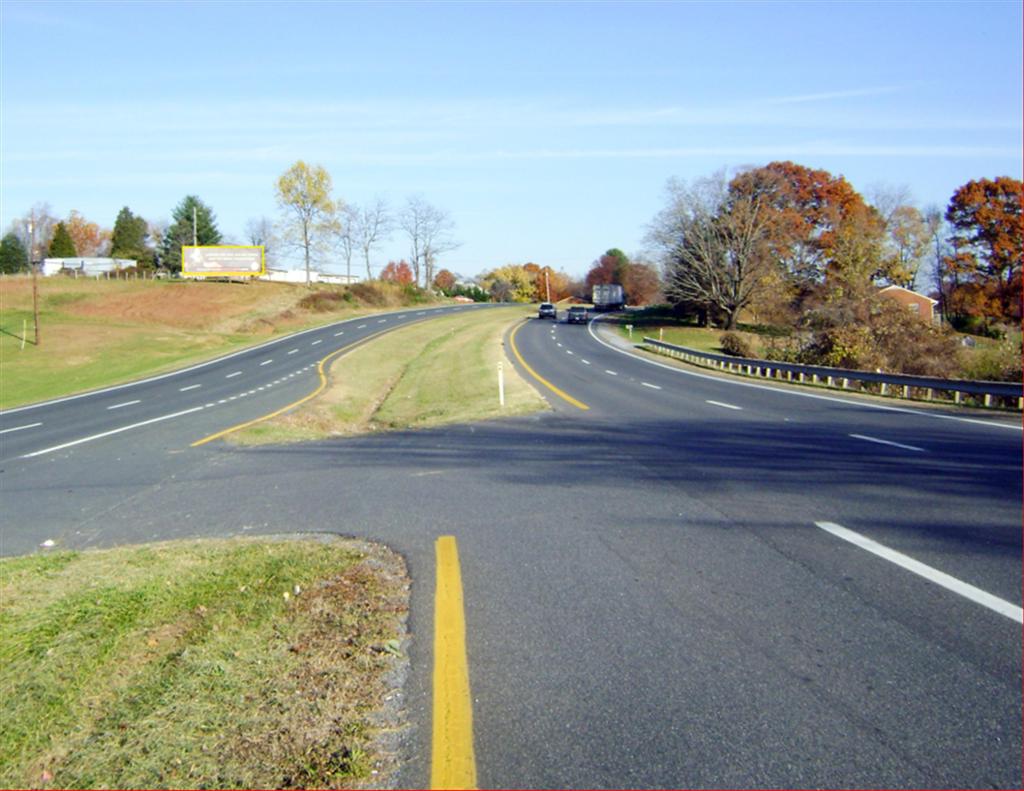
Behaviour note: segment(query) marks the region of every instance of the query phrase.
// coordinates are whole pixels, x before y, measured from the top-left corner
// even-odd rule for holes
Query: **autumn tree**
[[[535,277],[521,265],[513,264],[507,264],[484,274],[481,280],[483,288],[497,301],[504,302],[532,302],[535,297]]]
[[[404,259],[398,262],[390,261],[382,270],[380,274],[380,280],[405,285],[412,284],[414,280],[413,271],[409,264]]]
[[[838,241],[837,236],[841,224],[849,219],[866,227],[865,215],[870,213],[865,201],[842,176],[834,176],[826,170],[815,170],[789,161],[775,162],[739,173],[729,185],[731,194],[745,197],[749,203],[764,207],[771,255],[793,279],[806,288],[823,282],[834,259],[832,254]]]
[[[918,273],[931,248],[931,234],[924,215],[914,206],[906,204],[896,207],[887,217],[883,216],[886,233],[882,278],[889,283],[907,288],[914,288]]]
[[[64,222],[60,222],[55,226],[53,237],[50,243],[48,253],[49,257],[54,258],[74,258],[78,256],[72,239]]]
[[[970,305],[964,309],[970,314],[1006,322],[1019,322],[1021,317],[1021,284],[1023,247],[1021,202],[1024,185],[1021,181],[1007,177],[1000,177],[993,180],[983,179],[969,182],[954,193],[945,214],[951,233],[949,239],[954,251],[947,264],[952,273],[963,281],[957,288],[971,295]]]
[[[78,255],[84,257],[95,257],[104,255],[108,248],[111,236],[111,231],[100,227],[97,223],[88,221],[83,215],[76,210],[72,210],[64,224],[67,229]]]
[[[276,184],[276,197],[278,205],[284,215],[284,242],[302,252],[306,274],[306,286],[311,284],[311,263],[329,240],[336,237],[339,228],[338,219],[338,204],[332,197],[332,179],[326,169],[318,165],[308,165],[300,159],[280,177]]]
[[[145,243],[148,236],[148,227],[146,222],[143,218],[133,214],[127,206],[118,213],[111,236],[110,257],[132,259],[144,265],[152,262],[152,252]],[[180,266],[180,252],[176,263]]]
[[[592,264],[585,277],[586,286],[609,284],[623,284],[630,262],[625,253],[617,248],[611,248]]]
[[[222,243],[222,236],[216,224],[216,217],[212,209],[196,196],[188,194],[172,211],[171,223],[163,237],[161,250],[163,265],[171,270],[180,270],[182,263],[182,247],[195,245],[206,246],[218,245]]]
[[[456,284],[457,278],[452,272],[447,269],[441,269],[436,275],[433,281],[433,286],[443,293],[446,293],[452,290]]]
[[[14,232],[9,232],[0,241],[0,273],[10,274],[27,271],[29,267],[28,253],[25,247]]]
[[[622,284],[629,303],[633,305],[647,305],[655,302],[661,293],[661,278],[656,266],[647,262],[634,259],[630,263],[625,273]]]

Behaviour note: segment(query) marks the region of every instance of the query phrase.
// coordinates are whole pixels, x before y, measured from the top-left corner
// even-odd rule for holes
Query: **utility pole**
[[[193,209],[193,246],[198,246],[197,237],[197,208],[194,204]]]
[[[546,267],[544,271],[545,278],[546,298],[546,302],[551,303],[550,292],[550,287],[549,282],[548,271]]]
[[[34,210],[28,223],[30,238],[29,261],[32,272],[33,315],[34,317],[34,332],[35,344],[38,349],[40,345],[39,314],[38,307],[37,270],[34,260],[34,239],[35,221]]]

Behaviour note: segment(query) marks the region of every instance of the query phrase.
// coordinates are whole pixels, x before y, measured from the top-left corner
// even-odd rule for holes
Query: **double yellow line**
[[[318,373],[320,382],[317,388],[306,396],[275,411],[252,420],[237,424],[216,433],[207,436],[191,444],[191,447],[198,447],[245,428],[276,417],[297,407],[320,395],[327,387],[328,381],[326,370],[327,363],[352,351],[394,328],[389,328],[369,335],[354,343],[330,353],[318,361]],[[420,320],[400,325],[404,328],[424,321]]]
[[[589,410],[589,406],[568,394],[538,374],[524,359],[520,353],[515,343],[515,335],[526,322],[524,322],[516,327],[512,332],[509,338],[511,348],[517,360],[527,373],[554,393],[570,404],[584,411]]]

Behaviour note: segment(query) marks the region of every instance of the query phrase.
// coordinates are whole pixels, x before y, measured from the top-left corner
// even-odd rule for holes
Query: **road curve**
[[[1021,604],[1020,433],[1012,430],[783,394],[671,371],[637,361],[599,343],[586,328],[531,320],[515,334],[515,346],[533,371],[589,407],[585,412],[538,384],[553,406],[552,413],[464,426],[274,447],[187,446],[222,423],[215,408],[30,459],[6,457],[0,477],[5,511],[0,553],[28,552],[49,537],[59,546],[88,547],[175,537],[322,530],[382,540],[405,555],[413,576],[411,672],[404,698],[411,723],[399,786],[424,787],[430,778],[430,719],[435,539],[450,534],[458,540],[478,781],[481,787],[1021,787],[1021,625],[1012,617]],[[901,556],[969,586],[956,591],[895,561]],[[839,526],[897,554],[883,557],[825,527]],[[1010,605],[1003,613],[962,594],[972,588]]]

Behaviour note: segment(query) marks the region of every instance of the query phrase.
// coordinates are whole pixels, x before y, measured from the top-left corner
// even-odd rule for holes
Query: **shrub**
[[[724,354],[737,357],[750,358],[754,356],[751,348],[747,341],[737,333],[731,332],[725,332],[720,338],[719,344]]]
[[[324,312],[337,309],[344,300],[344,296],[341,292],[335,291],[321,291],[317,290],[310,293],[301,298],[298,303],[299,308],[316,312]]]

